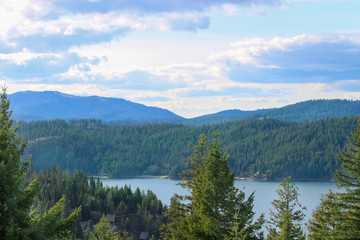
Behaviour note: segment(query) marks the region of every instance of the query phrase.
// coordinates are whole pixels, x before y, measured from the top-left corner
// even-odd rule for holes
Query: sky
[[[279,107],[313,99],[360,99],[360,0],[162,0],[0,0],[0,84],[5,85],[8,93],[23,91],[55,91],[82,96],[96,96],[123,98],[135,102],[167,109],[181,116],[189,118],[230,109],[250,110]]]

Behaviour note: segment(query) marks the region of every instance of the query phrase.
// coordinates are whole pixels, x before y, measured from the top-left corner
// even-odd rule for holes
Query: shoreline
[[[154,179],[165,179],[178,180],[182,180],[179,178],[174,178],[169,175],[137,175],[139,176],[123,177],[125,178],[119,177],[99,176],[87,176],[88,178],[92,177],[95,179],[99,178],[100,179],[137,179],[135,178],[142,179],[147,179],[145,178]],[[233,179],[237,180],[244,181],[267,182],[279,182],[283,180],[284,179],[260,179],[262,178],[255,179],[251,177],[236,177]],[[332,179],[295,179],[294,182],[336,182]]]
[[[87,176],[87,178],[93,177],[95,179],[99,178],[100,179],[109,179],[109,177],[107,176],[94,176],[90,175],[92,176]]]
[[[135,176],[121,177],[117,177],[101,176],[94,176],[90,175],[92,176],[87,176],[87,178],[93,177],[95,179],[99,178],[100,179],[128,179],[141,178],[145,179],[143,178],[151,178],[168,179],[174,179],[172,178],[168,175],[163,175],[159,176],[155,175],[141,175]]]
[[[135,176],[130,178],[155,178],[166,179],[170,179],[172,178],[168,175],[163,175],[159,176],[155,175],[138,175],[140,176]]]

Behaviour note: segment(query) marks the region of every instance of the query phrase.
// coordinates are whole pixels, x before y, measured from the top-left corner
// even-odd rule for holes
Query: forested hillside
[[[231,121],[251,119],[257,119],[265,117],[286,121],[293,121],[297,122],[310,121],[328,118],[329,117],[337,117],[356,115],[360,115],[360,101],[352,100],[342,100],[338,99],[326,100],[311,100],[297,103],[278,108],[270,109],[263,109],[251,111],[231,110],[223,111],[213,114],[211,114],[194,118],[181,120],[182,123],[189,125],[195,125],[219,123],[227,121]]]
[[[72,171],[79,169],[90,175],[106,175],[114,177],[128,177],[147,174],[156,175],[170,175],[175,178],[184,168],[184,164],[191,152],[190,143],[196,143],[200,134],[210,135],[216,131],[220,133],[220,140],[223,144],[223,149],[230,154],[230,167],[238,177],[252,177],[262,179],[280,179],[290,175],[295,179],[330,179],[333,175],[335,169],[340,167],[337,157],[339,149],[343,149],[346,142],[348,134],[355,126],[358,117],[341,117],[302,123],[286,122],[272,119],[250,120],[211,125],[195,126],[186,126],[178,124],[156,124],[125,126],[117,126],[107,125],[97,120],[58,120],[22,123],[19,133],[30,140],[27,150],[27,154],[32,154],[34,168],[38,170],[55,166]]]
[[[311,100],[298,103],[286,106],[281,108],[269,110],[268,112],[265,112],[264,116],[275,118],[280,120],[293,121],[299,121],[297,122],[305,121],[309,121],[327,118],[328,117],[338,117],[354,115],[360,115],[360,101],[352,100],[347,100],[334,99],[330,100]]]

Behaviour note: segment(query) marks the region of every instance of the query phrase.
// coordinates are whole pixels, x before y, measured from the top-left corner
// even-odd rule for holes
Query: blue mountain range
[[[11,106],[13,109],[13,115],[16,120],[28,121],[58,119],[77,119],[92,118],[99,119],[105,122],[116,124],[128,124],[151,123],[165,122],[172,123],[180,123],[188,125],[212,124],[217,123],[250,119],[260,119],[265,117],[288,121],[309,121],[331,117],[339,117],[353,115],[360,115],[360,101],[356,100],[342,100],[338,99],[328,100],[311,100],[285,106],[280,108],[266,109],[262,109],[251,111],[244,111],[235,109],[222,111],[217,113],[186,119],[168,110],[156,107],[152,107],[137,103],[132,102],[121,98],[111,98],[95,96],[76,96],[53,91],[36,92],[32,91],[25,91],[15,93],[10,95]]]

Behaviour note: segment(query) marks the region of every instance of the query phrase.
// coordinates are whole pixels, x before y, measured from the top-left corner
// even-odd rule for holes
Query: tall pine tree
[[[349,143],[347,147],[347,151],[340,151],[339,159],[342,163],[342,169],[336,172],[335,177],[338,183],[339,192],[337,193],[330,192],[323,198],[321,203],[313,213],[313,219],[310,220],[309,229],[309,239],[321,239],[325,236],[329,239],[360,239],[360,117],[359,119],[356,128],[348,139]]]
[[[181,176],[184,181],[179,185],[188,190],[189,194],[184,196],[174,195],[171,201],[171,205],[165,214],[168,218],[170,222],[163,226],[163,235],[165,239],[262,239],[263,236],[260,230],[263,223],[263,215],[253,224],[254,211],[253,213],[253,194],[245,201],[245,194],[234,187],[234,176],[229,167],[229,156],[223,152],[215,134],[213,142],[209,142],[205,135],[199,136],[199,145],[194,148],[194,154],[191,155],[190,160],[187,164],[188,170],[185,170]]]
[[[338,195],[330,190],[322,199],[320,205],[314,210],[312,218],[309,222],[309,232],[308,239],[318,240],[323,239],[343,239],[341,232],[343,223],[340,208],[341,204],[339,201]]]
[[[22,161],[21,157],[25,150],[27,143],[23,138],[16,135],[19,127],[19,122],[16,126],[11,116],[10,103],[8,99],[5,88],[2,88],[3,92],[1,96],[0,107],[0,235],[2,239],[9,239],[13,240],[22,239],[45,239],[66,236],[80,213],[80,209],[76,209],[67,219],[61,219],[62,206],[63,200],[42,215],[37,215],[36,212],[29,212],[39,188],[36,177],[28,186],[24,186],[24,177],[31,163],[30,156],[26,161]]]
[[[307,209],[301,206],[298,200],[298,189],[295,184],[291,182],[291,177],[287,177],[280,183],[280,187],[277,191],[279,198],[272,201],[272,204],[275,209],[275,212],[270,209],[270,220],[269,222],[270,226],[268,227],[269,233],[267,239],[283,240],[306,239],[302,229],[301,224],[305,216],[303,210]]]

